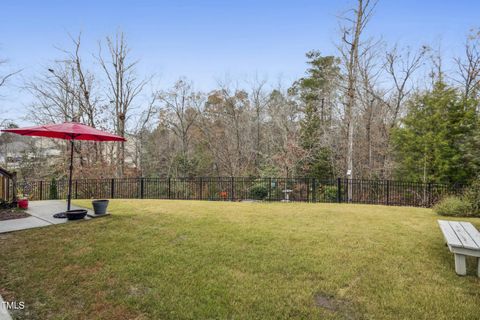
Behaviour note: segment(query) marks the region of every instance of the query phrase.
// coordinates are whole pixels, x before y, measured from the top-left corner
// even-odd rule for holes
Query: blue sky
[[[219,1],[215,0],[201,1],[186,0],[172,1],[22,1],[2,0],[0,7],[0,57],[8,57],[11,69],[20,68],[24,69],[21,76],[3,92],[0,107],[9,109],[8,114],[16,117],[24,113],[30,97],[19,89],[24,79],[43,71],[62,54],[54,47],[71,48],[67,33],[75,34],[82,31],[84,50],[88,54],[97,52],[97,41],[122,29],[126,33],[133,55],[142,61],[139,66],[141,73],[157,74],[159,87],[168,87],[177,77],[184,76],[192,80],[198,89],[207,90],[213,88],[218,80],[228,75],[233,78],[247,78],[257,74],[274,82],[281,75],[287,83],[302,75],[305,69],[305,51],[318,48],[323,54],[335,54],[334,42],[338,39],[338,17],[355,2],[351,0],[323,1],[318,0],[276,1],[267,0]],[[461,52],[461,46],[469,29],[480,27],[480,1],[470,0],[416,0],[380,0],[373,18],[367,30],[368,35],[380,37],[392,44],[397,42],[401,45],[419,46],[425,43],[441,46],[447,56]]]

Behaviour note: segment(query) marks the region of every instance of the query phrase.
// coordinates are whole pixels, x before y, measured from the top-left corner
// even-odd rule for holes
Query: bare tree
[[[82,122],[94,127],[97,125],[98,117],[102,110],[99,106],[100,102],[99,96],[94,93],[95,79],[93,73],[87,70],[80,55],[81,43],[81,35],[76,38],[70,37],[75,48],[71,51],[63,49],[59,49],[66,57],[55,61],[53,65],[49,67],[41,77],[28,82],[26,86],[36,99],[32,111],[36,122],[50,122],[73,121]]]
[[[357,102],[357,95],[356,91],[358,75],[359,52],[361,44],[361,35],[373,14],[377,1],[365,0],[357,0],[357,7],[351,10],[350,15],[345,17],[346,25],[341,28],[342,36],[342,43],[340,47],[340,52],[343,59],[346,71],[346,89],[344,118],[347,134],[347,143],[346,160],[347,178],[351,179],[354,175],[353,170],[354,118],[354,113]],[[349,188],[349,202],[351,199],[351,188]]]
[[[254,112],[250,105],[250,100],[247,91],[231,84],[229,81],[223,83],[219,83],[219,89],[213,91],[208,95],[202,115],[200,119],[198,128],[209,151],[213,156],[213,164],[215,172],[231,175],[249,174],[254,171],[255,153],[255,139],[251,138],[255,136],[255,131]]]
[[[134,127],[133,131],[130,135],[134,140],[134,151],[132,156],[139,176],[144,176],[144,156],[146,152],[144,145],[145,140],[147,137],[149,132],[151,131],[153,119],[158,113],[158,109],[156,103],[158,99],[156,95],[152,95],[151,99],[148,104],[146,108],[142,111],[138,117],[135,122],[136,124]]]
[[[16,70],[18,71],[8,72],[0,74],[0,88],[6,85],[7,81],[12,77],[17,74],[21,72],[23,70]],[[5,66],[8,62],[8,60],[6,59],[0,59],[0,67]]]
[[[76,72],[68,62],[56,62],[54,67],[50,68],[44,74],[29,81],[26,85],[27,90],[31,93],[35,100],[30,108],[30,115],[33,121],[41,123],[73,121],[79,118],[80,112],[78,104],[77,95],[74,88],[74,82],[73,78],[76,77]]]
[[[93,88],[95,79],[93,74],[84,70],[83,62],[80,55],[81,39],[81,34],[76,38],[71,38],[74,45],[74,52],[66,52],[69,56],[71,62],[76,71],[78,79],[77,82],[78,90],[76,90],[80,111],[80,117],[85,116],[86,123],[92,127],[96,127],[96,117],[98,113],[99,98],[92,95]]]
[[[64,56],[60,59],[54,61],[41,76],[37,76],[26,83],[26,88],[32,95],[34,100],[30,108],[30,117],[33,122],[38,123],[80,122],[95,127],[104,125],[106,119],[102,116],[104,107],[100,104],[102,100],[98,92],[98,86],[93,71],[88,69],[81,55],[81,35],[77,37],[70,37],[73,44],[73,50],[58,49]],[[83,142],[75,144],[76,159],[79,159],[80,168],[76,172],[85,174],[95,168],[105,171],[102,146],[94,142]],[[58,148],[66,148],[59,144]]]
[[[379,177],[389,177],[392,166],[392,160],[389,152],[390,144],[390,132],[398,123],[404,109],[405,103],[411,95],[415,88],[413,84],[413,75],[422,66],[429,48],[424,46],[414,52],[409,48],[400,51],[396,45],[383,56],[378,53],[383,50],[376,44],[367,47],[364,51],[360,60],[360,76],[361,80],[358,87],[362,107],[363,122],[366,132],[366,141],[360,141],[360,145],[368,150],[369,156],[368,167],[370,176],[375,170]],[[374,145],[381,149],[377,155],[372,155]],[[373,159],[382,166],[373,166]]]
[[[401,108],[413,89],[413,86],[409,85],[413,75],[423,64],[425,56],[429,50],[428,46],[423,46],[418,50],[414,52],[408,47],[403,53],[399,51],[397,45],[386,54],[385,69],[391,80],[392,80],[393,86],[391,97],[387,99],[383,99],[383,102],[387,104],[390,112],[390,122],[389,127],[392,128],[397,124]]]
[[[382,157],[378,155],[384,147],[385,138],[382,134],[381,128],[387,113],[385,106],[377,97],[382,96],[383,92],[379,88],[378,82],[382,74],[382,60],[378,53],[382,47],[382,42],[367,41],[366,47],[359,60],[359,79],[357,87],[359,114],[357,126],[357,147],[354,153],[357,173],[362,177],[374,178],[378,174],[376,162]]]
[[[290,100],[287,92],[279,85],[277,88],[272,91],[268,98],[265,134],[267,149],[266,165],[275,169],[277,174],[283,176],[295,175],[299,164],[307,155],[305,151],[300,144],[300,136],[299,117],[300,111],[296,103]]]
[[[184,79],[177,81],[171,90],[158,93],[158,99],[162,104],[162,108],[166,110],[166,121],[173,132],[180,142],[181,149],[180,151],[184,167],[180,170],[183,175],[187,174],[185,166],[189,164],[190,159],[189,154],[189,147],[192,136],[191,133],[204,102],[204,98],[203,95],[193,90],[192,84]]]
[[[135,99],[137,98],[151,78],[139,78],[136,73],[138,61],[130,59],[131,53],[123,33],[119,31],[114,38],[109,37],[105,38],[107,50],[105,54],[102,51],[102,43],[99,44],[99,48],[98,61],[107,79],[108,84],[107,95],[113,106],[114,124],[117,135],[125,137],[127,126],[126,124]],[[117,149],[117,159],[118,165],[117,176],[123,176],[125,168],[125,143],[122,141]]]
[[[458,68],[458,78],[456,81],[462,86],[465,98],[476,98],[480,89],[480,30],[475,30],[468,36],[465,45],[465,56],[460,58],[460,57],[453,58]]]
[[[262,125],[263,118],[268,101],[268,97],[266,94],[264,89],[267,82],[265,79],[260,79],[256,76],[250,84],[250,94],[251,104],[254,110],[255,134],[255,170],[258,170],[260,166],[261,155]]]
[[[4,71],[0,72],[0,98],[2,98],[2,90],[6,85],[9,79],[13,77],[15,75],[21,72],[23,70],[18,70],[14,71]],[[1,59],[0,57],[0,69],[2,69],[8,64],[8,60],[6,59]],[[5,125],[3,124],[9,120],[2,118],[1,114],[3,114],[1,106],[0,105],[0,126]]]

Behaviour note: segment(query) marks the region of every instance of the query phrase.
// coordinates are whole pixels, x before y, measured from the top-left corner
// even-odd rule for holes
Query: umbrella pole
[[[69,178],[68,190],[67,205],[67,210],[70,210],[71,208],[71,203],[72,185],[72,181],[73,163],[73,156],[74,144],[74,140],[72,139],[69,141],[71,142],[70,146],[71,150],[70,157]]]

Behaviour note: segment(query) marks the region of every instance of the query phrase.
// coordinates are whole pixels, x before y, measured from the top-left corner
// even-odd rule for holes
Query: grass
[[[468,260],[468,277],[455,276],[453,256],[444,245],[441,233],[436,223],[437,216],[429,209],[359,205],[207,202],[152,200],[113,200],[110,206],[112,216],[91,221],[73,223],[0,235],[0,294],[8,301],[25,301],[26,309],[12,314],[19,319],[329,319],[478,319],[480,295],[480,282],[475,275],[476,261]],[[480,219],[464,219],[479,226]],[[76,203],[89,206],[88,200]]]

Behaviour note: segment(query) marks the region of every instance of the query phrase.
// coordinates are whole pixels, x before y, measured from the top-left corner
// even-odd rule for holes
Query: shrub
[[[436,213],[440,215],[447,216],[458,216],[456,217],[465,216],[470,216],[475,215],[472,210],[471,204],[464,197],[454,196],[447,196],[437,203],[433,208]]]
[[[480,216],[480,181],[476,179],[476,181],[472,183],[473,184],[466,188],[463,194],[463,199],[468,202],[471,206],[472,215],[476,216]]]
[[[328,185],[324,187],[324,196],[326,201],[329,202],[336,202],[337,200],[337,186],[328,186]]]
[[[250,188],[250,196],[252,199],[261,200],[265,199],[268,195],[268,191],[266,187],[263,185],[255,185]]]

